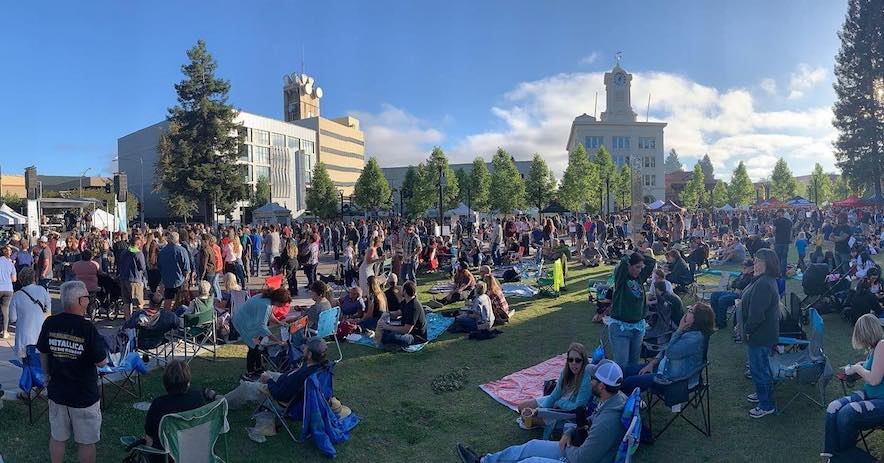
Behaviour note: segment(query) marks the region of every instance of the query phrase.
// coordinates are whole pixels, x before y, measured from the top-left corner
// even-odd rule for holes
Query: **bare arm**
[[[875,348],[874,359],[871,370],[866,369],[860,365],[855,369],[855,373],[859,374],[863,378],[864,382],[870,386],[875,386],[879,385],[884,377],[884,342],[879,341]]]

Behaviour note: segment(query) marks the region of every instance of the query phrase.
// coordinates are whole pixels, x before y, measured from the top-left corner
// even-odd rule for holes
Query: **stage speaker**
[[[36,168],[32,166],[25,169],[25,184],[27,199],[32,200],[39,199],[39,184],[38,182]]]
[[[128,192],[127,179],[127,175],[124,173],[118,173],[114,175],[114,192],[116,196],[117,201],[121,202],[126,201]]]

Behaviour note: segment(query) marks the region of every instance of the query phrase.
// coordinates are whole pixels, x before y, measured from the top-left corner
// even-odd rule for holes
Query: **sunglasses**
[[[584,359],[580,358],[569,358],[567,359],[568,363],[582,363]]]

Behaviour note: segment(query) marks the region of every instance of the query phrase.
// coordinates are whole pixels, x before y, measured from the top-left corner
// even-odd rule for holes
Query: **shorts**
[[[143,305],[142,301],[143,301],[144,286],[143,282],[124,282],[121,282],[122,296],[123,301],[125,305],[133,304],[139,307]]]
[[[70,439],[72,433],[76,443],[84,445],[95,444],[100,440],[100,433],[102,418],[99,401],[85,408],[78,408],[61,405],[49,400],[49,417],[51,437],[54,441],[64,442]]]
[[[163,293],[163,298],[166,300],[174,300],[177,295],[177,294],[181,288],[181,286],[177,287],[165,287]]]

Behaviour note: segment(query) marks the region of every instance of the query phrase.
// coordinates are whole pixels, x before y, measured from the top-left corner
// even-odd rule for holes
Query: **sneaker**
[[[9,334],[7,332],[4,332],[0,333],[0,338],[4,339],[8,339],[9,338]]]
[[[457,446],[457,452],[460,458],[463,463],[480,463],[481,457],[480,459],[479,455],[468,447],[460,443]]]
[[[755,407],[748,412],[750,418],[761,418],[768,415],[775,413],[775,409],[764,410],[759,407]]]
[[[759,403],[759,399],[758,398],[757,393],[752,393],[746,396],[746,400],[750,403],[754,403],[755,404]]]

